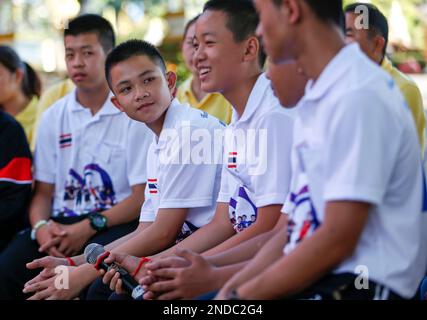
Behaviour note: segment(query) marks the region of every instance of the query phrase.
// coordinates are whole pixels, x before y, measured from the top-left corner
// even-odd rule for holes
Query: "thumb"
[[[41,267],[40,264],[40,260],[43,260],[41,259],[36,259],[26,264],[26,268],[29,269],[36,269]]]
[[[198,254],[186,249],[176,249],[175,253],[176,255],[185,259],[191,262],[196,262],[200,260],[200,255],[198,255]]]

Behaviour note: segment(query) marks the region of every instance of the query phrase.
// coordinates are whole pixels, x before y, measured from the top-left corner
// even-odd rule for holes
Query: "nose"
[[[198,45],[200,46],[198,48],[194,50],[193,57],[193,63],[197,70],[198,67],[198,64],[206,59],[206,55],[204,49],[202,45]]]
[[[136,86],[136,92],[135,99],[136,101],[140,101],[146,97],[150,96],[149,95],[149,93],[144,87],[140,86]]]
[[[84,67],[85,63],[84,65],[84,60],[81,54],[78,53],[74,55],[74,58],[72,62],[72,66],[75,68],[79,68]]]

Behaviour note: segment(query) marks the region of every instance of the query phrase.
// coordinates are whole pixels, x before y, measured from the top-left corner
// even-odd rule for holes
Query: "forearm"
[[[273,299],[291,295],[300,292],[319,279],[342,261],[347,255],[345,247],[332,239],[334,238],[319,229],[312,237],[299,244],[299,247],[287,256],[283,256],[274,263],[270,263],[270,266],[254,277],[247,282],[238,289],[239,294],[246,299]]]
[[[116,205],[109,209],[103,212],[103,214],[107,219],[107,223],[108,227],[110,227],[121,224],[127,223],[134,220],[138,218],[140,212],[141,204],[140,199],[138,199],[136,195],[131,195]]]
[[[269,205],[258,209],[258,216],[256,222],[249,227],[238,233],[233,236],[227,240],[213,248],[203,253],[204,256],[209,256],[226,251],[227,250],[235,247],[242,243],[258,236],[273,229],[282,215],[280,212],[281,206],[277,205]]]
[[[241,262],[253,258],[256,254],[277,232],[276,230],[271,230],[255,237],[240,244],[235,247],[211,256],[205,258],[212,264],[216,266],[223,266]]]
[[[279,231],[275,230],[275,234],[270,239],[261,249],[255,256],[252,260],[250,260],[244,268],[236,274],[233,277],[227,285],[232,288],[237,288],[240,284],[245,283],[256,277],[264,270],[270,266],[275,262],[280,259],[283,255],[283,249],[286,243],[287,239],[287,234],[282,230]]]
[[[145,229],[137,234],[133,237],[127,241],[111,249],[112,252],[116,252],[135,256],[140,257],[145,256],[149,256],[157,253],[165,249],[174,243],[176,237],[166,233],[162,230],[159,230],[158,226],[151,225],[151,226]]]
[[[182,249],[187,249],[197,253],[200,253],[213,247],[221,243],[230,237],[235,233],[230,223],[224,224],[214,220],[199,229],[188,237],[174,246],[166,250],[159,253],[154,257],[163,257],[167,256],[174,255],[175,249],[179,248]]]
[[[40,195],[35,195],[30,206],[29,217],[32,228],[38,221],[43,220],[48,220],[50,219],[52,206],[51,205],[51,199]]]
[[[220,267],[216,267],[214,271],[215,279],[212,285],[211,286],[210,291],[219,290],[227,283],[230,278],[231,278],[248,263],[247,261],[243,261],[238,263]]]

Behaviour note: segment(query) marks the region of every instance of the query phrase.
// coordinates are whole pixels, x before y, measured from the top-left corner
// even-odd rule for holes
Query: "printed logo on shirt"
[[[208,113],[204,111],[205,112],[201,112],[201,117],[206,119],[207,117],[208,119]]]
[[[228,163],[228,167],[229,169],[233,169],[237,168],[237,152],[229,152]]]
[[[73,169],[69,169],[69,177],[66,182],[64,190],[63,201],[63,206],[61,214],[65,216],[76,216],[94,211],[102,211],[110,208],[116,204],[115,193],[112,181],[108,173],[97,164],[92,163],[85,166],[84,169],[83,176]]]
[[[249,227],[256,222],[257,216],[257,208],[248,195],[244,187],[239,187],[237,195],[230,198],[229,205],[229,217],[235,231],[240,232]]]
[[[290,193],[289,200],[293,206],[290,216],[291,218],[288,224],[288,245],[287,249],[290,250],[310,235],[319,227],[320,223],[318,219],[316,211],[311,200],[308,185],[304,185],[297,193]]]
[[[152,194],[157,194],[158,192],[158,190],[157,179],[148,179],[148,183],[149,193]]]
[[[59,144],[61,149],[69,147],[71,147],[72,143],[72,137],[71,133],[69,134],[61,134],[59,138]]]

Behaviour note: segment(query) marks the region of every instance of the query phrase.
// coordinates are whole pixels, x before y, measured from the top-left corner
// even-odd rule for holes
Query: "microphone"
[[[110,264],[105,263],[104,261],[108,254],[102,245],[96,243],[92,243],[87,245],[84,251],[84,255],[87,262],[94,265],[97,270],[102,269],[107,272],[112,268],[119,272],[122,283],[123,288],[131,295],[133,299],[137,300],[141,300],[144,293],[142,286],[138,284],[136,280],[124,269],[119,265],[114,262]]]

